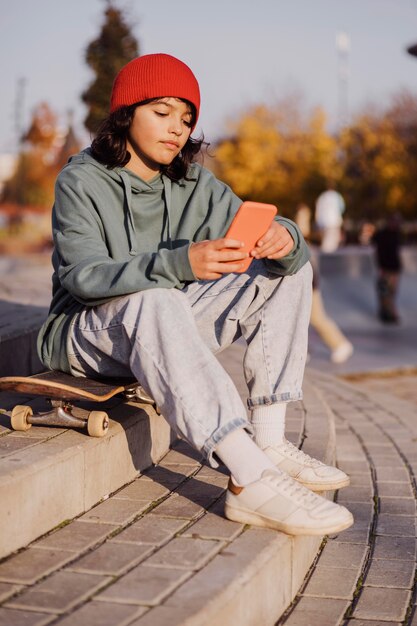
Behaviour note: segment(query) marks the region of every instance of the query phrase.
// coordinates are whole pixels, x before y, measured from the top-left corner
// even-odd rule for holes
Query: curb
[[[0,459],[0,526],[2,530],[0,537],[0,558],[7,556],[64,522],[85,512],[104,498],[134,479],[143,470],[159,460],[168,451],[172,438],[171,430],[162,416],[156,414],[152,407],[131,402],[108,410],[111,419],[108,434],[103,438],[94,438],[73,430],[36,427],[24,433],[11,432],[7,427],[0,428],[3,432],[0,440],[3,450],[11,452]],[[9,424],[9,417],[2,416],[2,424]]]

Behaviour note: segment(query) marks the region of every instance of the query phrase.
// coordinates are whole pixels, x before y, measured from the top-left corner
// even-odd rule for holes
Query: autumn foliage
[[[14,174],[6,183],[2,196],[2,201],[15,204],[19,206],[31,206],[51,208],[53,201],[54,182],[62,162],[63,137],[55,114],[46,103],[41,103],[35,109],[28,129],[21,139],[21,146]]]
[[[244,199],[252,199],[277,204],[283,214],[293,216],[297,205],[302,202],[313,206],[318,195],[331,179],[345,196],[347,207],[347,216],[353,220],[376,219],[390,213],[401,212],[406,218],[415,219],[417,215],[417,97],[405,91],[396,96],[387,109],[383,111],[369,108],[357,116],[350,125],[337,134],[329,133],[325,112],[319,108],[304,114],[294,98],[283,99],[272,106],[261,104],[249,108],[231,125],[229,135],[217,143],[214,150],[214,159],[210,167]]]

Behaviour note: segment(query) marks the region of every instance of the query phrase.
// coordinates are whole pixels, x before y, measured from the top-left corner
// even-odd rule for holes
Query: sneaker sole
[[[300,535],[321,536],[333,534],[347,529],[355,522],[352,515],[343,522],[339,522],[336,524],[331,524],[317,528],[299,527],[274,520],[259,513],[255,513],[249,510],[235,508],[225,503],[224,513],[226,518],[233,521],[277,530],[289,535]]]
[[[325,483],[320,483],[306,482],[299,479],[295,477],[292,478],[297,481],[304,486],[312,491],[316,492],[320,492],[338,490],[342,488],[346,487],[350,485],[350,479],[349,477],[342,481],[324,484]]]

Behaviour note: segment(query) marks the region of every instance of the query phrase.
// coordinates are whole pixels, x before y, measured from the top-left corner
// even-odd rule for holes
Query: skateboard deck
[[[101,437],[106,434],[109,426],[109,419],[106,411],[90,411],[77,408],[76,415],[73,411],[75,402],[80,401],[88,401],[100,403],[105,402],[119,394],[123,394],[126,400],[133,400],[148,404],[155,404],[138,383],[133,379],[95,379],[74,377],[63,372],[50,371],[28,377],[13,376],[0,378],[0,391],[7,391],[26,394],[30,396],[42,397],[50,401],[53,410],[40,413],[34,413],[32,407],[28,405],[16,405],[13,409],[11,415],[11,426],[13,430],[23,431],[27,430],[34,424],[86,428],[90,436]]]

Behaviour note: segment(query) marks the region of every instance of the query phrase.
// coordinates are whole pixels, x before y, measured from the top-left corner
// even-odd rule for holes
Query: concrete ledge
[[[121,403],[108,411],[111,421],[108,435],[100,440],[73,430],[34,427],[25,433],[12,432],[8,429],[9,417],[2,414],[0,433],[0,528],[0,558],[5,556],[24,546],[63,522],[85,512],[101,500],[135,478],[143,470],[159,460],[167,451],[172,440],[170,428],[162,416],[157,415],[150,405],[128,404]]]

